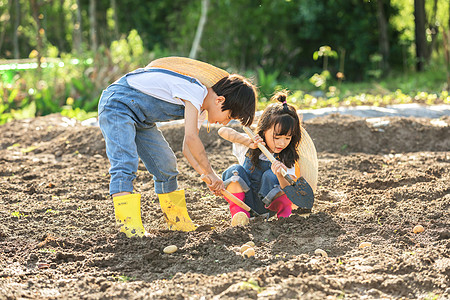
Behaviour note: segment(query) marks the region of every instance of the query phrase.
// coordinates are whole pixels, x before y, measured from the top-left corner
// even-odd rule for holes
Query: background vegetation
[[[154,58],[171,55],[189,56],[250,77],[261,90],[260,108],[265,106],[270,95],[277,89],[286,88],[293,92],[289,100],[301,108],[314,108],[335,105],[380,105],[415,102],[431,104],[450,102],[448,94],[450,79],[449,47],[450,5],[448,0],[318,0],[314,1],[286,0],[170,0],[139,1],[135,0],[0,0],[0,97],[0,124],[14,118],[22,118],[58,112],[82,119],[94,116],[101,90],[125,73],[145,65]]]

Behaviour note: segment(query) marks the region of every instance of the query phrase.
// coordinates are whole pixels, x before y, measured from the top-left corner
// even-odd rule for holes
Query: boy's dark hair
[[[291,140],[288,146],[278,154],[278,159],[289,168],[293,167],[295,163],[299,158],[297,148],[301,139],[301,127],[299,118],[297,113],[295,107],[286,103],[287,91],[282,90],[271,97],[271,101],[278,101],[278,103],[270,104],[263,112],[259,120],[256,131],[261,138],[265,141],[265,132],[275,125],[274,131],[274,135],[291,135]],[[253,166],[257,167],[259,162],[259,157],[262,151],[258,148],[256,149],[249,149],[248,154]]]
[[[233,74],[219,80],[217,83],[212,86],[213,91],[219,96],[225,97],[225,100],[222,106],[222,111],[230,110],[232,119],[237,119],[245,126],[250,126],[253,122],[256,109],[257,94],[256,87],[241,75]]]

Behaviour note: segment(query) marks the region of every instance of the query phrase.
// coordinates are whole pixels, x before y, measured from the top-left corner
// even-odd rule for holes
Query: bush
[[[148,63],[150,54],[145,52],[140,38],[136,31],[131,31],[128,37],[114,42],[111,46],[111,50],[101,46],[95,56],[90,53],[76,57],[72,55],[64,55],[60,58],[44,59],[39,69],[37,62],[23,63],[18,63],[7,66],[1,71],[0,94],[1,99],[0,106],[0,125],[12,119],[20,119],[60,112],[68,116],[82,118],[87,118],[95,115],[102,90],[124,74],[138,67],[144,66]]]

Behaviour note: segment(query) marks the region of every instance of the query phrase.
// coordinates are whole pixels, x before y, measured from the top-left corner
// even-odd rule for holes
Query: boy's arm
[[[252,149],[256,149],[257,148],[257,144],[249,137],[241,133],[240,133],[233,129],[228,127],[223,127],[218,130],[218,132],[219,136],[233,143],[238,143]],[[257,142],[261,143],[265,145],[261,138],[257,134]]]
[[[212,183],[211,182],[210,188],[215,191],[224,189],[223,181],[216,175],[211,166],[207,157],[205,149],[198,134],[198,111],[191,102],[185,100],[185,133],[183,145],[183,154],[195,170],[201,174],[204,174],[210,178]]]
[[[198,162],[196,160],[190,151],[188,147],[183,147],[183,154],[188,161],[195,170],[200,174],[204,174],[204,172],[202,168]]]

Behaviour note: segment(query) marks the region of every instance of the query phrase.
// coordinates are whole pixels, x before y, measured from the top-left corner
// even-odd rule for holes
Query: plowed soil
[[[246,227],[231,227],[226,200],[211,194],[181,154],[183,128],[178,125],[161,127],[179,159],[179,185],[186,190],[187,207],[191,217],[203,230],[188,233],[167,231],[154,189],[152,179],[141,163],[135,185],[136,191],[142,194],[142,217],[144,225],[153,237],[128,239],[115,226],[113,203],[108,194],[109,174],[103,138],[98,127],[86,127],[55,114],[34,119],[11,122],[0,127],[0,299],[46,298],[99,299],[236,299],[450,299],[450,117],[438,120],[405,118],[384,118],[376,121],[340,115],[330,115],[305,122],[305,127],[316,144],[319,160],[319,184],[312,213],[308,216],[298,211],[288,219],[255,219]],[[218,137],[216,127],[209,134],[202,128],[201,135],[214,169],[219,173],[236,161],[231,152],[231,144]],[[245,259],[238,250],[247,241],[254,241],[256,256]],[[179,251],[165,255],[163,248],[175,244]],[[423,225],[422,233],[412,233],[415,225]],[[371,247],[359,248],[362,242],[371,242]],[[326,257],[314,253],[319,248],[325,251]]]

